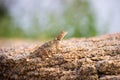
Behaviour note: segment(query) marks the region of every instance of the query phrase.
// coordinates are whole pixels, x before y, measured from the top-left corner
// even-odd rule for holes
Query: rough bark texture
[[[62,40],[54,40],[41,45],[38,44],[34,49],[26,51],[25,48],[22,50],[21,50],[14,48],[8,50],[4,49],[5,50],[1,49],[0,52],[0,79],[3,80],[120,80],[120,33],[115,33],[117,34],[110,34],[102,36],[90,38],[86,38],[74,39],[65,40],[61,41]]]

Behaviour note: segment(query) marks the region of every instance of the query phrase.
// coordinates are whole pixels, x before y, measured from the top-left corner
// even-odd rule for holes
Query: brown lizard
[[[57,38],[54,39],[54,40],[47,42],[41,46],[41,48],[52,47],[52,46],[56,46],[56,49],[57,47],[58,49],[57,45],[58,47],[59,45],[59,44],[63,39],[67,33],[68,32],[62,31],[58,34]]]
[[[63,39],[67,33],[68,32],[62,31],[61,31],[55,39],[51,41],[47,42],[38,48],[31,54],[34,54],[30,56],[32,57],[37,56],[43,57],[45,55],[47,58],[48,56],[48,54],[55,53],[59,50],[60,50],[61,44],[60,43]]]

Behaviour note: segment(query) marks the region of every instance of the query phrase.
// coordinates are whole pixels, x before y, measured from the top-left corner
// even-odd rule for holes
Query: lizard
[[[39,56],[40,57],[44,57],[42,56],[48,57],[48,54],[55,53],[60,50],[61,44],[60,44],[63,39],[67,33],[68,32],[62,31],[61,31],[56,38],[51,41],[49,41],[45,43],[39,47],[34,51],[32,53],[31,57]]]

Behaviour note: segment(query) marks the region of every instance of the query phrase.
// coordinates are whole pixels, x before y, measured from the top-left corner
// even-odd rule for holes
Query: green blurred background
[[[0,3],[0,38],[21,38],[40,39],[47,39],[54,38],[61,30],[68,31],[69,35],[68,33],[67,38],[74,37],[88,37],[106,33],[108,29],[106,28],[103,29],[105,30],[101,32],[98,28],[96,24],[95,13],[92,8],[91,9],[90,2],[87,0],[62,0],[54,1],[56,0],[51,0],[51,2],[47,0],[43,1],[35,0],[31,0],[33,1],[28,3],[24,1],[30,1],[28,0],[17,0],[19,1],[14,0],[8,1],[10,0],[1,0]],[[18,5],[18,10],[17,8]]]

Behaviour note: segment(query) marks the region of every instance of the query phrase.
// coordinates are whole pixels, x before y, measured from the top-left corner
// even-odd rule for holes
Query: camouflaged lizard
[[[30,56],[32,57],[36,57],[37,56],[41,57],[45,56],[48,57],[48,54],[52,54],[55,53],[60,50],[61,44],[60,44],[63,39],[67,33],[68,32],[62,31],[58,34],[57,38],[54,39],[54,40],[47,42],[41,46],[32,53],[33,55]]]

